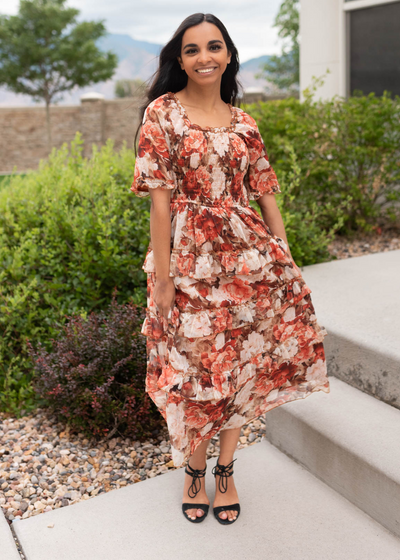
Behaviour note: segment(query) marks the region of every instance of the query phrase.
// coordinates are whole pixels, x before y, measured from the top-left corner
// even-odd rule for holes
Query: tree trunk
[[[50,100],[46,99],[46,116],[47,132],[48,148],[49,152],[51,151],[52,147],[51,125],[50,118],[50,109],[49,111]]]

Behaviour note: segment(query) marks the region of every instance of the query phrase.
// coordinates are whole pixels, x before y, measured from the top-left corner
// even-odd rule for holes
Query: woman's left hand
[[[300,267],[297,265],[292,256],[289,250],[288,252],[290,257],[294,264],[296,268],[300,271]]]

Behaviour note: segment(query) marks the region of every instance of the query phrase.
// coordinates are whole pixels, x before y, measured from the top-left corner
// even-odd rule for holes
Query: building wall
[[[300,92],[311,85],[313,76],[322,77],[329,68],[330,73],[326,76],[324,85],[317,90],[316,96],[323,99],[330,98],[341,91],[341,20],[341,15],[342,0],[301,0],[300,17],[300,39],[301,43],[300,56]],[[305,96],[301,92],[301,99]]]
[[[328,68],[330,73],[325,77],[323,86],[318,88],[315,94],[316,99],[330,99],[336,95],[345,97],[351,94],[350,76],[355,72],[354,52],[359,59],[356,70],[370,73],[369,80],[373,90],[379,95],[382,89],[388,89],[395,93],[398,88],[398,80],[389,79],[392,73],[398,73],[399,45],[398,35],[400,24],[397,20],[398,7],[389,5],[398,4],[400,0],[300,0],[300,83],[301,99],[304,99],[303,91],[311,85],[313,76],[323,78]],[[350,37],[356,18],[351,16],[360,16],[364,10],[364,16],[372,16],[370,37]],[[384,64],[376,63],[375,68],[370,68],[368,62],[372,55],[377,61],[380,55],[384,57]],[[381,15],[380,29],[374,29],[373,13]],[[387,56],[384,51],[390,45],[394,45]]]
[[[114,139],[116,149],[122,146],[124,140],[128,146],[133,146],[134,135],[138,124],[138,100],[132,99],[113,100],[95,99],[87,99],[82,101],[80,106],[51,106],[50,110],[52,137],[53,146],[59,148],[65,142],[69,143],[74,137],[77,131],[81,132],[84,141],[85,155],[90,155],[92,142],[100,146],[109,138]],[[24,171],[37,168],[40,160],[47,157],[49,153],[47,141],[46,113],[44,108],[26,107],[24,108],[0,108],[0,173],[8,173],[14,171]]]

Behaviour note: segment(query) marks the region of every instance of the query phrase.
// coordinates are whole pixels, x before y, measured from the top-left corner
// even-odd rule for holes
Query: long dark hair
[[[237,106],[237,100],[239,88],[243,91],[243,86],[236,77],[240,66],[238,52],[227,30],[221,21],[215,15],[208,13],[196,13],[187,17],[179,26],[170,40],[162,49],[159,56],[159,67],[151,79],[152,81],[146,92],[146,100],[144,104],[139,107],[139,125],[136,131],[134,142],[135,152],[137,156],[136,140],[141,127],[144,114],[147,107],[153,100],[170,91],[175,93],[181,90],[187,85],[188,77],[185,71],[181,69],[177,57],[181,56],[182,38],[186,30],[191,27],[198,25],[205,21],[216,25],[220,31],[226,44],[228,50],[231,54],[231,60],[222,76],[220,93],[223,101]]]

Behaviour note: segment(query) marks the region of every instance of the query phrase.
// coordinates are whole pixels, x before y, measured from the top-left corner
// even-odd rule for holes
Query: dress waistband
[[[202,206],[211,207],[225,207],[229,208],[236,207],[244,208],[249,207],[249,204],[244,204],[221,201],[207,202],[194,201],[187,199],[183,199],[185,200],[179,199],[181,200],[174,200],[169,203],[172,204],[178,204]]]

